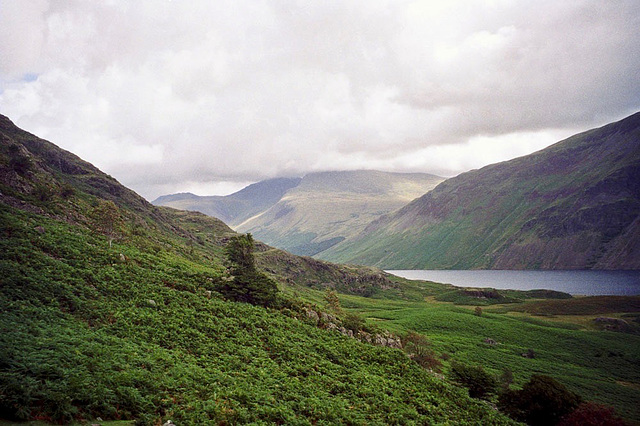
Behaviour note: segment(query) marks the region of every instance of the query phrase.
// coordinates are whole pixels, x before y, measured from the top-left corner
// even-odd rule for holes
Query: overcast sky
[[[575,133],[618,120],[640,109],[640,0],[531,0],[391,1],[361,0],[269,1],[247,0],[0,0],[0,112],[23,128],[83,157],[150,200],[162,194],[191,191],[201,195],[224,194],[258,180],[279,176],[299,176],[312,171],[362,169],[435,173],[447,176],[532,152]]]

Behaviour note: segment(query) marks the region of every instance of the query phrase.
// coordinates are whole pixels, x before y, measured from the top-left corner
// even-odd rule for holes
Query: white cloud
[[[210,190],[222,191],[250,181],[281,175],[301,175],[309,171],[368,168],[433,172],[450,175],[536,150],[570,133],[624,117],[640,107],[638,80],[640,33],[640,3],[634,0],[573,2],[497,0],[320,2],[248,0],[211,2],[203,0],[86,2],[78,0],[21,1],[3,0],[0,4],[0,110],[20,126],[82,156],[150,199],[169,191]]]

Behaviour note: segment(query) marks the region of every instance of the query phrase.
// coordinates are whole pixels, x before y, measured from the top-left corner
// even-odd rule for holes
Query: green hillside
[[[547,290],[530,292],[460,289],[448,285],[403,280],[371,267],[343,266],[294,255],[257,242],[253,253],[259,284],[274,279],[280,292],[265,307],[235,302],[225,289],[236,284],[238,263],[231,263],[230,248],[240,237],[221,221],[201,214],[154,206],[79,158],[15,127],[6,117],[0,117],[0,425],[28,419],[30,424],[77,423],[160,424],[171,418],[177,426],[195,424],[342,424],[365,425],[409,424],[494,425],[515,423],[494,409],[504,391],[490,390],[485,401],[473,398],[455,371],[484,371],[493,383],[510,371],[513,377],[499,382],[520,389],[535,374],[550,375],[587,400],[610,405],[631,421],[639,422],[640,374],[639,298],[575,298]],[[522,357],[531,350],[535,358]]]
[[[160,424],[170,418],[177,424],[510,424],[509,420],[485,404],[469,398],[465,390],[440,379],[419,366],[398,349],[371,345],[319,326],[308,318],[303,303],[289,294],[315,291],[295,283],[304,280],[307,273],[287,263],[272,266],[282,294],[270,309],[226,300],[217,292],[231,279],[226,272],[224,248],[235,234],[221,222],[203,215],[155,207],[81,159],[15,127],[6,117],[0,116],[0,305],[0,419],[64,422],[86,419],[130,419],[139,424]],[[362,277],[357,269],[348,269],[313,261],[316,269],[307,280],[323,286],[335,274],[351,279],[352,291],[374,280],[381,291],[394,291],[396,285],[380,273]],[[286,261],[295,258],[261,246],[259,257],[273,256]]]
[[[430,174],[411,173],[405,174],[374,171],[349,171],[314,173],[306,175],[298,186],[289,190],[280,200],[266,211],[239,224],[234,228],[242,232],[251,232],[259,239],[272,245],[300,255],[321,256],[322,252],[346,239],[358,234],[372,221],[405,205],[410,201],[430,190],[444,179]]]
[[[509,161],[492,165],[451,178],[397,212],[381,218],[368,226],[360,235],[337,245],[322,253],[319,257],[333,261],[365,264],[391,269],[472,269],[476,268],[515,269],[539,268],[544,269],[640,269],[640,112],[621,121],[576,135],[539,152]]]

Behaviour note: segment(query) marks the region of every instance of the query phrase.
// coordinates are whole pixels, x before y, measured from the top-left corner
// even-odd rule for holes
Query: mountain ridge
[[[288,191],[277,203],[261,214],[243,223],[236,228],[242,232],[250,232],[263,241],[296,254],[314,256],[360,231],[372,220],[404,205],[410,200],[432,188],[444,178],[424,173],[394,173],[365,170],[358,171],[328,172],[311,173],[305,176],[298,186]]]
[[[445,178],[425,173],[396,173],[371,170],[331,171],[310,173],[301,178],[275,178],[253,184],[231,195],[202,197],[187,193],[162,196],[152,202],[156,205],[163,205],[181,209],[198,211],[219,218],[240,232],[250,232],[262,241],[299,255],[315,255],[361,230],[372,219],[401,207],[414,198],[431,189]]]
[[[476,268],[517,269],[537,268],[548,269],[595,269],[640,268],[640,248],[633,237],[638,235],[638,215],[640,211],[640,112],[617,122],[580,133],[530,155],[491,165],[450,178],[393,214],[384,216],[372,223],[359,235],[323,253],[319,257],[332,261],[362,263],[390,269],[472,269]]]

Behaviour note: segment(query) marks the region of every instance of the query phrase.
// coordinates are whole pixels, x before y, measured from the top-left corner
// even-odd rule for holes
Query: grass
[[[481,365],[497,376],[506,368],[513,372],[516,386],[522,385],[533,374],[545,374],[554,377],[587,399],[613,406],[620,413],[629,419],[640,420],[640,407],[636,404],[640,399],[640,335],[595,330],[591,325],[593,317],[575,316],[575,312],[594,314],[618,312],[637,312],[637,298],[621,298],[596,297],[522,302],[508,305],[484,306],[481,316],[475,316],[473,306],[460,306],[449,303],[433,303],[433,297],[426,301],[410,303],[377,299],[366,299],[345,295],[340,298],[345,307],[364,316],[370,322],[399,334],[412,330],[426,335],[435,351],[446,359]],[[529,348],[535,352],[535,359],[529,359],[522,356]],[[530,316],[531,309],[554,317]],[[486,337],[498,341],[497,346],[484,343]],[[570,315],[566,318],[561,307]],[[451,291],[441,290],[445,296]],[[445,361],[445,372],[450,363]]]
[[[534,373],[550,374],[587,398],[610,404],[629,419],[640,420],[636,402],[640,399],[639,335],[581,329],[581,325],[563,321],[551,305],[527,300],[538,295],[505,292],[500,304],[486,304],[478,317],[468,297],[450,286],[427,282],[409,282],[370,268],[334,265],[292,255],[260,245],[255,256],[259,267],[278,281],[283,297],[278,307],[268,309],[224,300],[216,290],[227,275],[223,253],[232,231],[222,223],[206,216],[155,207],[82,161],[18,130],[6,133],[7,122],[0,120],[1,129],[17,148],[0,146],[0,372],[0,419],[64,423],[83,422],[97,417],[152,425],[171,419],[178,424],[462,424],[511,424],[510,420],[484,403],[469,398],[466,390],[418,366],[402,350],[370,345],[318,326],[307,318],[304,306],[325,310],[325,289],[341,290],[340,301],[344,310],[365,316],[369,329],[386,329],[401,336],[410,330],[423,334],[443,360],[445,375],[453,361],[483,365],[493,375],[507,368],[513,371],[516,385],[521,385]],[[581,306],[579,312],[587,312],[586,301],[569,299],[552,306]],[[17,153],[31,160],[16,170],[9,157]],[[635,322],[634,310],[610,314]],[[535,317],[525,312],[535,307],[551,317]],[[520,355],[531,348],[537,355],[531,360]],[[485,336],[498,341],[497,346],[484,343]]]
[[[224,301],[215,296],[215,284],[223,272],[222,259],[215,255],[214,242],[225,236],[227,230],[211,231],[191,221],[191,231],[202,230],[202,244],[186,245],[190,238],[172,236],[150,227],[143,235],[129,234],[109,246],[107,239],[89,229],[0,205],[0,267],[2,278],[0,332],[0,417],[66,422],[84,419],[135,420],[136,424],[154,424],[169,418],[180,424],[228,423],[335,424],[397,424],[433,422],[508,424],[509,420],[467,397],[465,391],[434,377],[411,361],[401,350],[371,346],[310,324],[295,310],[275,310]],[[321,292],[293,286],[306,294],[314,294],[320,304]]]

